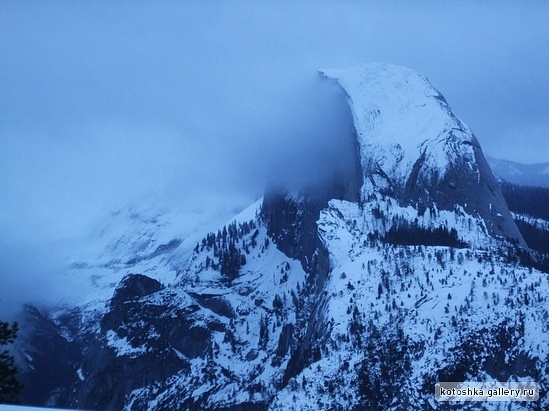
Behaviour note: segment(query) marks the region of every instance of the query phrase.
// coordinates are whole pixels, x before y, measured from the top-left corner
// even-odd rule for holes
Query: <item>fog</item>
[[[188,226],[221,222],[257,198],[269,182],[292,186],[327,178],[334,173],[345,172],[349,132],[349,117],[341,91],[316,73],[318,68],[343,67],[363,62],[382,61],[411,67],[426,75],[444,95],[458,115],[472,128],[487,153],[495,157],[530,163],[549,161],[549,77],[549,54],[545,52],[549,41],[549,5],[545,2],[371,2],[223,2],[203,1],[143,3],[5,1],[0,4],[0,186],[1,300],[13,302],[17,296],[39,298],[36,285],[48,283],[45,272],[55,266],[52,255],[78,241],[84,241],[105,211],[151,193],[181,212],[197,216]]]

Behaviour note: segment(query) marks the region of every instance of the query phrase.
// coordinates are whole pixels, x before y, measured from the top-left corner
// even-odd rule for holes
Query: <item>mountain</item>
[[[360,148],[364,181],[362,196],[365,200],[377,192],[394,197],[403,205],[410,205],[420,211],[434,207],[451,211],[460,206],[466,214],[481,216],[491,235],[500,236],[515,240],[521,245],[526,246],[508,211],[501,191],[487,163],[477,140],[471,131],[451,110],[443,96],[422,76],[412,70],[384,64],[370,64],[343,71],[331,70],[324,71],[324,75],[336,79],[348,94]]]
[[[524,164],[512,161],[486,157],[494,174],[504,181],[520,185],[545,187],[549,187],[549,163]]]
[[[533,250],[522,235],[473,133],[452,111],[443,96],[420,74],[405,68],[376,63],[340,70],[322,70],[323,81],[336,81],[346,93],[354,126],[354,174],[297,190],[268,189],[263,197],[216,231],[207,234],[188,252],[178,243],[185,235],[172,231],[171,236],[143,235],[139,228],[120,235],[122,240],[101,259],[113,265],[81,262],[63,275],[70,276],[100,274],[101,294],[90,291],[81,304],[74,303],[46,312],[28,305],[18,349],[26,385],[25,403],[87,409],[214,410],[364,410],[464,409],[464,404],[440,404],[434,397],[435,384],[440,381],[537,381],[543,392],[548,383],[547,301],[547,254]],[[547,409],[549,398],[542,394],[537,402],[513,402],[513,410]],[[476,402],[467,409],[501,410],[497,402]],[[154,238],[144,246],[135,246],[137,238]],[[151,218],[145,218],[143,226],[151,227]]]

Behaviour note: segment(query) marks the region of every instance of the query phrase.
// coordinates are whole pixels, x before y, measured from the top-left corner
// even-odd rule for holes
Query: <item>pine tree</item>
[[[22,387],[16,378],[17,370],[13,356],[9,354],[9,350],[2,350],[0,353],[0,403],[9,404],[15,404],[19,403],[18,397]],[[18,329],[18,323],[13,323],[10,327],[9,323],[0,321],[0,347],[13,343],[17,335]]]

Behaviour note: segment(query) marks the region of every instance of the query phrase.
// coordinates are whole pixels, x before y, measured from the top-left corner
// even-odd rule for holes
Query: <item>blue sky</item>
[[[340,137],[350,130],[338,126],[347,120],[340,93],[320,81],[315,69],[348,66],[362,62],[381,61],[411,67],[426,75],[444,95],[456,113],[472,128],[487,153],[495,157],[530,163],[549,161],[549,24],[549,2],[537,1],[384,2],[324,1],[269,2],[245,1],[128,2],[86,1],[5,1],[0,2],[0,186],[2,190],[0,233],[2,243],[50,241],[84,235],[105,207],[122,204],[152,191],[183,209],[230,214],[262,193],[263,187],[273,179],[290,184],[322,176],[341,167]]]

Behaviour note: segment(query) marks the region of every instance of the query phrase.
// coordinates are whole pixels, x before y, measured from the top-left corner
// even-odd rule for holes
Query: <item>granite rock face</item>
[[[396,198],[403,206],[410,205],[421,211],[433,207],[452,211],[459,206],[468,214],[481,216],[490,235],[504,239],[510,239],[522,247],[527,247],[509,212],[500,188],[473,133],[453,112],[442,94],[432,86],[424,76],[410,69],[381,63],[372,63],[341,70],[322,70],[325,76],[338,82],[348,95],[349,104],[352,111],[359,144],[364,183],[361,194],[366,198],[378,192]]]

